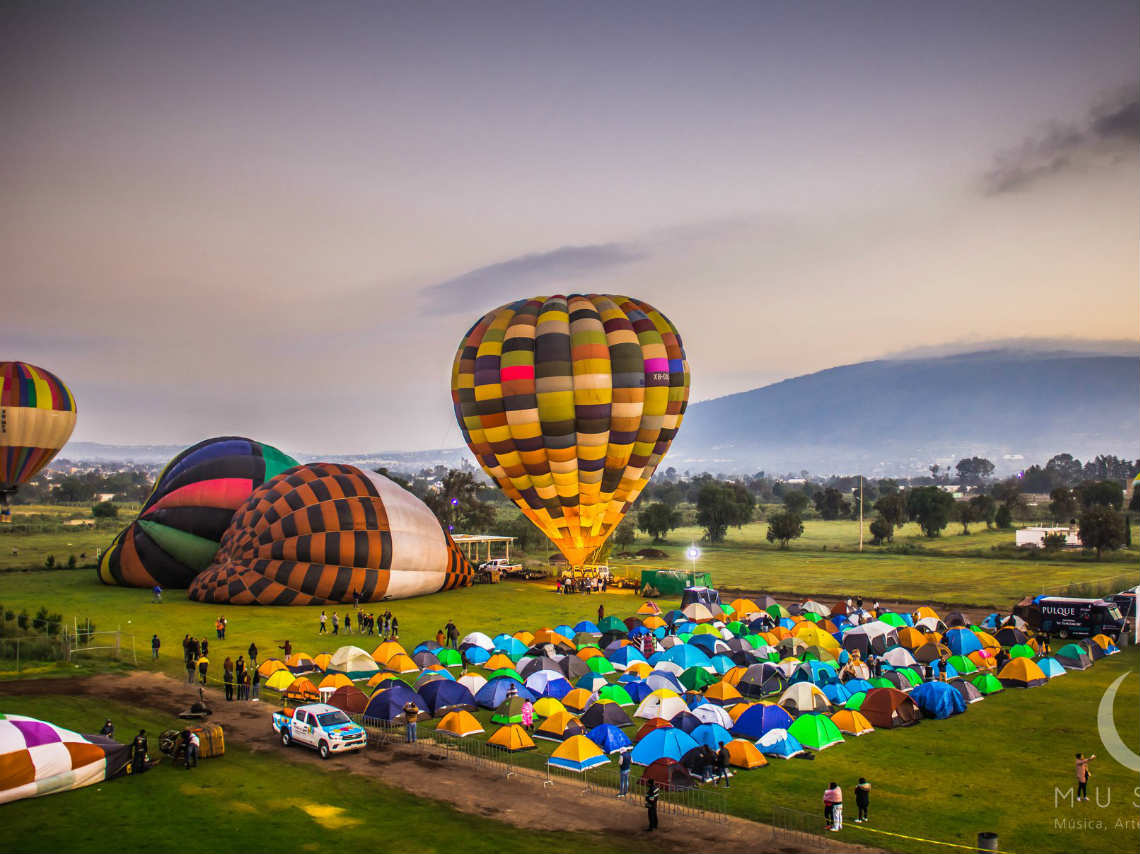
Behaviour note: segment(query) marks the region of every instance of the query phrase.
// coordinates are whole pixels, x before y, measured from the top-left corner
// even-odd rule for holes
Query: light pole
[[[693,544],[686,550],[686,556],[689,558],[691,565],[690,584],[692,584],[695,578],[695,564],[697,559],[700,555],[700,549]]]

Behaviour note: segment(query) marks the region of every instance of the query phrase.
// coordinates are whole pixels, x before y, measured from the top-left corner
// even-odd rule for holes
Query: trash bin
[[[993,852],[998,850],[998,834],[993,832],[979,832],[977,835],[977,851],[983,854],[986,852]]]

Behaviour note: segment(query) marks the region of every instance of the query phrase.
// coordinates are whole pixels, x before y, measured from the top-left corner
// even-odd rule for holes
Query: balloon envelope
[[[609,536],[650,479],[681,425],[689,394],[690,375],[681,339],[672,322],[650,305],[626,296],[570,294],[517,300],[485,314],[464,336],[453,363],[452,394],[456,416],[466,441],[485,471],[567,558],[572,565],[581,565]]]
[[[52,459],[68,440],[75,426],[77,414],[75,399],[65,384],[51,372],[23,362],[0,362],[0,495],[10,492],[33,477]]]

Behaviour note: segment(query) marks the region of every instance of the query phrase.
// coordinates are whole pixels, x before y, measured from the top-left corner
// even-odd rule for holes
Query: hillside
[[[986,456],[997,464],[999,473],[1014,471],[1065,450],[1081,458],[1109,452],[1124,457],[1140,457],[1140,359],[1070,352],[1020,352],[1012,350],[991,350],[942,357],[872,361],[833,368],[748,391],[691,405],[666,463],[682,471],[808,471],[818,473],[862,471],[869,474],[910,474],[922,472],[933,462],[949,463],[967,455]]]

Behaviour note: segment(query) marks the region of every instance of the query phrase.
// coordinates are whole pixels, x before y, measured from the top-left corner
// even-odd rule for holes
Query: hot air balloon
[[[518,300],[487,313],[464,336],[453,363],[452,392],[455,414],[467,443],[485,471],[575,567],[581,565],[602,545],[644,488],[675,437],[687,404],[691,377],[680,337],[672,322],[650,305],[626,296],[572,294]]]
[[[421,499],[381,475],[346,465],[316,463],[291,468],[254,490],[232,520],[212,565],[193,580],[188,597],[201,602],[240,604],[301,605],[349,602],[355,592],[363,602],[410,597],[472,584],[475,571]]]
[[[137,518],[115,538],[101,559],[97,573],[105,584],[146,587],[184,588],[213,561],[220,541],[233,516],[254,489],[281,472],[297,465],[297,461],[274,447],[242,437],[218,437],[205,440],[179,453],[165,466]]]
[[[8,498],[18,487],[36,475],[58,452],[68,440],[75,426],[77,412],[75,400],[66,385],[50,372],[24,362],[0,362],[0,514],[4,521],[9,521]]]

